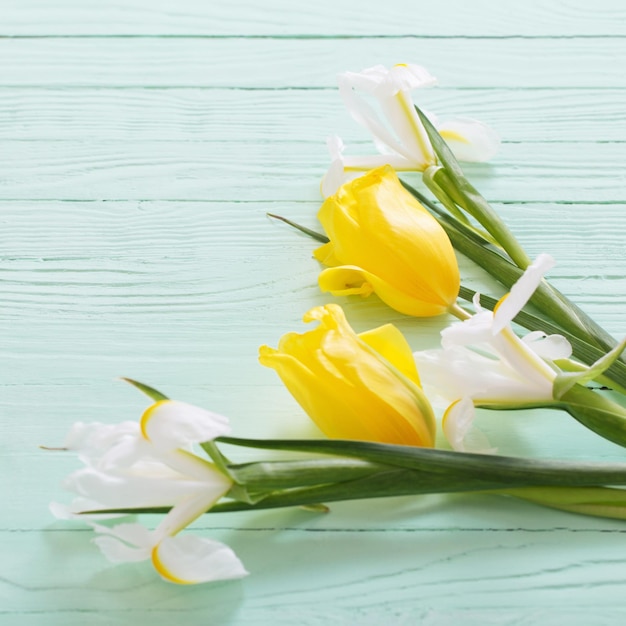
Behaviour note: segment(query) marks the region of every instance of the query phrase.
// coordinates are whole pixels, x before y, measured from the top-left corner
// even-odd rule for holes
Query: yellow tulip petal
[[[262,364],[274,369],[293,396],[323,432],[330,437],[432,447],[434,440],[434,419],[430,405],[420,387],[409,347],[398,332],[388,327],[378,331],[366,333],[365,340],[354,333],[339,306],[330,304],[312,309],[304,317],[305,321],[319,321],[318,327],[303,334],[289,333],[280,340],[278,349],[262,346],[258,357]],[[384,354],[377,351],[376,346],[380,347]]]
[[[342,267],[330,268],[322,271],[317,280],[322,292],[329,292],[336,296],[359,295],[366,297],[370,295],[374,292],[374,288],[368,280],[368,273],[355,266],[340,266]]]
[[[449,305],[441,298],[436,298],[431,294],[424,297],[417,289],[412,294],[398,288],[377,275],[355,266],[341,266],[326,269],[321,272],[318,278],[318,283],[322,292],[329,292],[336,296],[360,295],[366,297],[375,292],[390,307],[401,313],[417,317],[429,317],[439,315],[447,311]]]
[[[343,388],[341,393],[335,393],[343,378],[336,377],[337,386],[328,384],[330,378],[315,373],[307,366],[291,356],[275,352],[271,354],[265,351],[260,360],[261,364],[274,369],[294,398],[322,431],[328,436],[334,438],[359,439],[376,441],[376,434],[371,432],[366,422],[364,423],[357,417],[364,399],[353,394],[348,397]]]
[[[376,440],[391,443],[406,443],[410,445],[432,446],[434,430],[434,420],[430,406],[420,388],[409,380],[403,380],[376,354],[363,349],[358,338],[354,336],[339,336],[325,342],[323,349],[342,373],[346,385],[355,390],[364,401],[358,419],[367,421],[368,427],[379,433]]]
[[[386,325],[367,331],[358,334],[358,337],[396,367],[400,371],[414,382],[421,386],[420,380],[415,361],[412,351],[404,336],[396,327],[391,324]]]
[[[318,261],[327,266],[331,267],[340,264],[338,260],[335,255],[334,249],[334,245],[331,241],[319,247],[313,251],[313,255]]]
[[[340,269],[344,272],[334,274],[324,270],[320,276],[320,288],[336,295],[370,294],[370,286],[391,307],[407,315],[430,316],[443,314],[457,299],[460,283],[460,276],[454,250],[446,234],[438,223],[401,184],[392,168],[386,165],[370,171],[364,176],[344,185],[334,196],[326,200],[319,211],[318,217],[332,243],[316,250],[316,258],[331,268]]]

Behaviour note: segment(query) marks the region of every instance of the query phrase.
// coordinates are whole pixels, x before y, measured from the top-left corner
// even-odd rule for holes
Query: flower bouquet
[[[289,391],[328,439],[253,439],[232,437],[227,417],[167,397],[163,392],[128,378],[151,402],[139,420],[112,424],[75,424],[61,449],[76,452],[84,466],[68,476],[64,486],[78,495],[70,505],[52,504],[56,517],[83,520],[95,530],[97,545],[112,562],[149,560],[164,580],[184,584],[239,578],[248,572],[228,545],[181,531],[202,514],[299,506],[315,512],[328,511],[328,503],[346,500],[457,492],[492,493],[581,514],[626,519],[626,465],[522,458],[499,455],[477,424],[476,409],[511,410],[544,407],[562,410],[601,437],[626,447],[626,410],[619,399],[626,391],[625,341],[619,343],[544,278],[555,262],[547,253],[532,260],[497,213],[467,179],[458,161],[487,161],[497,152],[499,140],[489,126],[465,118],[442,123],[413,104],[411,90],[435,84],[434,78],[421,66],[399,65],[389,69],[380,66],[339,76],[339,92],[354,119],[372,133],[380,155],[348,157],[341,139],[330,138],[331,165],[321,185],[325,199],[317,216],[324,232],[315,231],[273,214],[322,244],[313,253],[322,266],[318,287],[336,298],[376,296],[393,310],[416,319],[444,315],[456,318],[442,331],[440,349],[414,352],[403,334],[390,323],[356,334],[337,301],[309,310],[303,320],[317,325],[305,333],[286,333],[275,347],[261,346],[259,363],[275,370]],[[468,257],[508,290],[501,298],[480,294],[462,284],[457,255]],[[163,517],[153,530],[136,522],[116,523],[117,517],[132,514],[156,514]],[[242,447],[255,449],[258,459],[241,463],[231,458]],[[407,171],[421,173],[422,191],[398,176]]]

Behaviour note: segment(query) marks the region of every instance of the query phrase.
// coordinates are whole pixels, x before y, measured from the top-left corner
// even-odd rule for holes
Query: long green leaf
[[[159,391],[147,385],[129,378],[122,377],[121,380],[125,381],[135,387],[146,395],[154,401],[156,402],[170,399]]]
[[[228,469],[229,474],[235,477],[237,482],[251,489],[280,489],[302,487],[337,482],[344,482],[373,475],[393,468],[382,464],[354,458],[327,458],[321,458],[280,461],[265,461],[242,464],[229,464]]]
[[[574,385],[561,398],[563,408],[579,422],[594,432],[611,441],[621,446],[626,446],[626,409],[599,393],[578,385]]]
[[[434,150],[444,167],[431,177],[442,191],[451,190],[452,199],[458,199],[457,203],[481,224],[507,252],[518,267],[525,269],[531,262],[525,251],[500,217],[478,191],[471,184],[465,176],[458,162],[445,141],[427,117],[419,108],[415,107],[418,115],[428,135]],[[427,177],[424,182],[429,182]]]
[[[330,241],[327,236],[295,222],[287,218],[275,214],[267,213],[267,216],[273,219],[275,219],[283,222],[313,239],[319,242],[323,243],[327,243]]]
[[[453,195],[472,216],[477,219],[507,252],[516,266],[523,270],[529,265],[530,260],[512,233],[497,213],[467,179],[448,145],[425,115],[416,107],[417,112],[428,134],[434,149],[444,167],[432,176],[423,178],[426,183],[431,179],[437,184],[437,191],[454,188]],[[582,339],[607,351],[615,346],[614,339],[578,307],[552,286],[544,284],[542,292],[535,295],[535,304],[551,319]],[[489,265],[482,265],[489,272]]]
[[[511,287],[524,272],[483,238],[437,206],[408,184],[403,182],[404,187],[408,190],[430,210],[447,234],[456,250],[476,263],[507,288]],[[550,284],[544,281],[536,291],[530,301],[543,314],[558,325],[559,332],[576,337],[584,344],[596,346],[603,354],[614,348],[617,342],[578,307]],[[579,351],[579,356],[585,363],[590,364],[596,360],[596,355],[592,360],[588,360],[583,351]],[[625,387],[626,378],[622,375],[614,381]],[[611,377],[615,375],[615,368],[607,374]],[[620,362],[626,364],[626,359],[622,355]]]
[[[501,480],[507,484],[527,484],[537,484],[570,485],[626,484],[626,464],[604,464],[531,459],[493,455],[472,454],[434,449],[346,440],[268,440],[221,437],[218,442],[251,448],[305,452],[357,458],[394,467],[449,476],[456,474],[463,477],[486,481]]]

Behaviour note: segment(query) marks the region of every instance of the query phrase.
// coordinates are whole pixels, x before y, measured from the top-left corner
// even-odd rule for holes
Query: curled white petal
[[[93,541],[108,560],[114,563],[133,563],[149,559],[152,548],[152,535],[150,531],[140,524],[120,524],[110,527],[93,524],[93,528],[100,536],[96,537]]]
[[[334,135],[328,137],[326,142],[327,148],[332,161],[342,159],[342,156],[345,149],[345,145],[343,141],[339,136]]]
[[[80,422],[76,422],[70,430],[65,440],[64,447],[68,449],[73,450],[89,455],[99,453],[109,448],[119,440],[129,436],[135,436],[138,432],[139,428],[136,422],[127,421],[115,424],[104,424],[97,422],[88,423]]]
[[[93,541],[100,549],[106,558],[114,563],[131,562],[137,562],[149,559],[153,544],[152,532],[140,524],[120,524],[112,527],[108,527],[92,523],[93,528],[99,535]]]
[[[388,71],[386,67],[380,64],[365,69],[360,72],[355,72],[347,71],[342,73],[337,76],[337,80],[340,86],[345,85],[350,88],[360,89],[367,93],[374,94],[387,79]]]
[[[72,510],[70,506],[60,503],[54,502],[49,503],[49,509],[53,516],[58,519],[65,520],[71,520],[77,517],[76,513]]]
[[[471,399],[466,397],[452,403],[448,408],[444,415],[442,425],[442,429],[447,440],[453,449],[457,451],[465,452],[464,440],[466,435],[472,426],[475,416],[475,410],[474,405]]]
[[[437,83],[437,79],[424,67],[416,64],[396,64],[389,69],[388,74],[388,81],[393,91],[389,95],[394,95],[400,91],[410,91],[414,89],[433,86]]]
[[[449,407],[444,416],[443,421],[442,428],[447,439],[453,449],[460,452],[468,452],[484,454],[492,454],[496,452],[496,449],[491,447],[488,439],[485,434],[476,427],[474,423],[475,415],[475,410],[473,402],[470,398],[466,397],[455,402]]]
[[[230,548],[222,543],[189,535],[169,536],[157,541],[157,531],[151,531],[139,524],[123,524],[111,527],[92,524],[98,536],[93,540],[107,559],[114,563],[137,562],[151,559],[156,570],[167,581],[182,584],[192,584],[245,577],[247,573],[241,562]]]
[[[569,358],[572,354],[572,347],[569,341],[561,335],[556,334],[548,335],[541,331],[534,331],[524,336],[522,339],[536,354],[545,359],[553,360]]]
[[[154,567],[165,580],[180,584],[192,584],[241,578],[248,574],[240,560],[229,547],[219,542],[186,534],[174,537],[169,537],[160,542],[151,553]]]
[[[345,146],[340,137],[336,136],[332,136],[327,139],[327,146],[331,159],[331,164],[322,182],[321,190],[323,197],[328,197],[334,194],[345,181],[343,153]]]
[[[390,132],[374,109],[353,90],[355,86],[369,85],[369,81],[364,81],[355,80],[355,75],[349,73],[338,76],[339,93],[348,111],[356,122],[367,129],[372,135],[379,148],[389,149],[411,161],[412,156],[395,136]]]
[[[142,525],[138,523],[125,523],[112,526],[105,526],[100,524],[92,523],[91,525],[96,532],[103,535],[110,536],[134,546],[138,548],[151,548],[153,541],[153,532]]]
[[[493,335],[492,329],[493,325],[493,312],[481,309],[478,313],[460,323],[455,323],[447,327],[441,332],[442,342],[442,347],[446,349],[458,346],[465,346],[484,342],[487,343],[492,339]]]
[[[103,555],[110,561],[114,563],[135,562],[139,562],[144,561],[150,558],[150,549],[137,548],[126,544],[115,537],[105,536],[93,538],[93,543],[98,546]]]
[[[142,433],[146,439],[156,446],[162,449],[184,448],[196,443],[206,442],[230,433],[228,418],[193,405],[177,401],[167,400],[155,403],[144,412],[140,424]]]
[[[409,93],[404,91],[400,91],[394,96],[389,98],[381,99],[381,106],[396,136],[400,138],[403,150],[400,154],[413,163],[413,169],[422,171],[436,162],[435,154],[425,129],[418,115]]]
[[[80,458],[84,463],[102,468],[124,466],[129,466],[144,454],[143,443],[139,436],[140,432],[139,423],[127,421],[116,424],[88,423],[79,422],[74,424],[66,438],[64,447],[77,452]]]
[[[480,121],[467,118],[455,118],[438,125],[438,130],[459,161],[472,162],[486,162],[492,159],[498,152],[501,142],[500,138],[494,130]]]

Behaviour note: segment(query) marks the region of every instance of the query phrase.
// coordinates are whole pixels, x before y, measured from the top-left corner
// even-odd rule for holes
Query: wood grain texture
[[[166,38],[133,39],[121,38],[88,39],[78,38],[0,39],[0,83],[9,87],[39,86],[44,87],[178,87],[312,89],[335,88],[335,74],[348,70],[357,71],[376,64],[391,65],[402,62],[420,63],[425,66],[447,87],[467,88],[506,87],[510,89],[548,88],[625,88],[626,78],[623,68],[626,57],[626,38],[506,39],[451,39],[409,38],[389,39],[374,37],[359,39],[247,39],[242,37],[230,39]]]
[[[226,203],[233,200],[265,203],[311,201],[319,200],[319,182],[330,163],[321,137],[318,143],[306,144],[282,141],[256,143],[216,141],[139,141],[123,144],[113,141],[53,141],[45,143],[22,141],[5,141],[0,156],[0,200],[173,200],[201,200]],[[464,169],[491,202],[563,202],[574,203],[623,202],[626,198],[624,155],[626,151],[626,143],[569,143],[505,144],[490,165],[469,165]],[[370,142],[350,147],[348,154],[375,154]],[[408,174],[408,180],[418,184],[417,176]],[[277,129],[280,138],[284,129]]]
[[[405,624],[436,623],[449,615],[467,616],[473,625],[481,614],[498,615],[497,624],[533,623],[530,616],[542,620],[545,611],[556,610],[563,616],[577,610],[579,624],[603,603],[605,616],[621,614],[620,592],[624,584],[621,532],[581,533],[563,529],[544,532],[500,532],[442,531],[383,533],[305,532],[277,530],[213,530],[213,537],[229,542],[241,554],[246,554],[253,578],[225,585],[182,589],[164,585],[140,564],[97,569],[97,548],[87,546],[87,532],[56,531],[37,534],[25,533],[10,539],[17,550],[11,550],[11,567],[0,588],[12,590],[1,611],[22,623],[35,623],[36,617],[50,617],[66,624],[88,619],[92,623],[128,623],[132,620],[148,619],[157,625],[183,618],[187,623],[298,624]],[[69,566],[52,584],[46,572],[62,557]],[[338,553],[351,562],[351,568],[328,568]],[[292,573],[306,567],[308,585]],[[597,553],[613,554],[600,560]],[[0,535],[4,549],[7,537]]]
[[[335,73],[380,63],[421,62],[439,77],[440,87],[419,93],[419,102],[442,117],[474,116],[492,125],[503,138],[502,150],[491,165],[467,167],[469,176],[505,218],[532,255],[549,250],[559,261],[549,278],[617,337],[623,336],[626,300],[625,193],[626,117],[624,110],[626,35],[625,9],[619,2],[446,0],[438,3],[393,0],[384,7],[365,0],[314,4],[128,0],[120,4],[85,0],[1,0],[0,11],[0,490],[9,504],[0,515],[0,624],[8,626],[111,624],[327,625],[616,625],[624,622],[623,523],[564,514],[496,496],[435,496],[337,504],[327,516],[295,510],[204,516],[192,530],[231,544],[253,575],[244,581],[191,588],[168,586],[145,564],[115,567],[103,561],[84,526],[52,521],[47,502],[68,499],[58,484],[78,463],[71,456],[39,449],[38,444],[59,445],[73,421],[137,419],[147,402],[116,376],[139,378],[175,397],[230,415],[235,433],[248,436],[320,436],[274,375],[256,363],[259,344],[274,345],[285,331],[305,329],[300,317],[309,308],[331,300],[317,289],[314,243],[265,217],[269,210],[316,228],[319,182],[329,162],[323,142],[330,133],[342,134],[352,154],[372,153],[371,141],[342,108],[335,86]],[[624,453],[558,412],[481,413],[480,425],[503,454],[618,461]],[[446,319],[416,321],[393,312],[375,298],[338,298],[357,331],[393,321],[416,349],[435,346]],[[481,272],[461,258],[462,273],[470,286],[501,293]],[[255,452],[240,450],[237,459],[253,459]]]
[[[60,316],[87,318],[96,306],[101,314],[114,314],[116,320],[131,322],[145,318],[156,319],[165,314],[178,321],[210,313],[225,314],[225,320],[216,319],[220,327],[228,324],[228,311],[241,307],[243,313],[257,308],[265,324],[273,324],[269,311],[278,310],[288,317],[325,297],[317,293],[316,276],[320,266],[310,257],[315,243],[266,217],[268,209],[314,228],[319,228],[315,215],[320,203],[251,202],[129,202],[6,201],[0,204],[4,229],[0,233],[1,276],[10,321],[40,316],[44,304],[55,305]],[[558,262],[549,275],[558,287],[603,320],[617,335],[624,301],[624,276],[626,253],[622,244],[624,213],[620,204],[540,203],[495,205],[533,256],[551,250]],[[470,285],[479,286],[483,274],[465,272]],[[395,321],[403,318],[378,305],[373,317],[392,314]],[[368,303],[359,297],[343,301]],[[237,273],[237,281],[230,285],[233,271]],[[283,325],[282,313],[274,324]],[[286,262],[280,271],[281,257]]]
[[[2,0],[3,19],[0,25],[0,34],[5,36],[122,35],[212,36],[365,36],[369,35],[395,37],[405,35],[420,37],[444,36],[463,38],[470,36],[492,37],[523,36],[527,37],[602,36],[623,36],[626,30],[624,23],[626,13],[621,5],[610,0],[595,1],[593,5],[575,0],[559,0],[547,4],[539,0],[526,0],[522,8],[516,0],[501,0],[496,3],[485,0],[449,0],[444,3],[434,3],[423,0],[390,0],[383,6],[372,0],[345,0],[339,3],[328,0],[319,0],[313,5],[284,6],[276,2],[263,6],[252,0],[236,0],[225,5],[215,2],[199,2],[195,0],[167,0],[156,3],[146,0],[128,0],[122,4],[103,4],[95,0],[62,0],[52,5],[44,0]]]
[[[363,142],[367,139],[365,131],[350,118],[335,88],[316,90],[279,90],[205,89],[147,88],[111,89],[107,88],[47,89],[26,88],[4,90],[0,102],[0,136],[1,140],[58,141],[83,140],[87,133],[92,141],[109,140],[124,142],[149,140],[170,141],[210,140],[217,141],[273,142],[279,139],[308,144],[318,149],[329,134],[338,133],[348,143]],[[547,142],[626,142],[626,113],[624,109],[624,91],[620,89],[536,89],[527,91],[503,88],[459,89],[441,86],[414,94],[417,102],[443,120],[455,117],[473,117],[491,125],[506,142],[540,143]],[[563,108],[564,98],[569,104]]]

